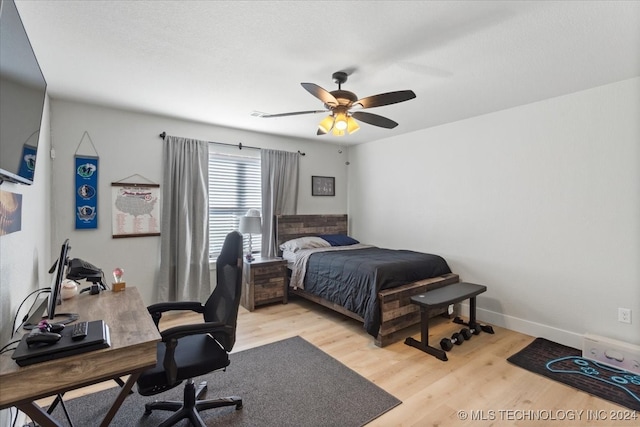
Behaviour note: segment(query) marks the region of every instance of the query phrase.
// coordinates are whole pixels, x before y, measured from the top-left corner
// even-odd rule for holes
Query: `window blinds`
[[[218,153],[210,151],[209,158],[209,239],[210,243],[209,254],[210,258],[216,258],[221,250],[225,237],[230,231],[239,229],[239,216],[244,216],[249,209],[256,209],[261,210],[261,175],[260,158],[248,157]],[[253,245],[253,250],[259,252],[261,247],[261,235],[252,235]],[[245,239],[245,253],[248,249],[248,239]]]

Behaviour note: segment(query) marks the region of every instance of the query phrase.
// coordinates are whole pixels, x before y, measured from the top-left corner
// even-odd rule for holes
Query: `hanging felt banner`
[[[37,148],[26,144],[24,144],[18,175],[27,179],[33,180],[36,162],[36,156]]]
[[[76,215],[76,229],[96,229],[98,225],[97,207],[98,193],[97,195],[98,181],[98,157],[85,156],[75,155],[75,185],[76,195],[75,199]]]

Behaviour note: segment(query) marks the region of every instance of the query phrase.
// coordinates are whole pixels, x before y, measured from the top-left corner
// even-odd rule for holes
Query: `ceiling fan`
[[[260,114],[260,117],[269,118],[308,114],[325,113],[329,112],[328,116],[321,121],[318,126],[317,135],[323,135],[331,132],[337,136],[342,136],[346,133],[350,134],[356,132],[360,127],[355,119],[371,125],[389,129],[395,128],[399,123],[385,117],[367,112],[357,111],[352,112],[351,109],[361,109],[378,107],[406,101],[417,97],[412,90],[395,91],[371,96],[360,99],[352,92],[341,89],[341,85],[347,81],[348,75],[345,71],[339,71],[332,74],[333,81],[338,85],[338,89],[330,92],[313,83],[301,83],[302,87],[324,103],[326,110],[314,110],[275,114]]]

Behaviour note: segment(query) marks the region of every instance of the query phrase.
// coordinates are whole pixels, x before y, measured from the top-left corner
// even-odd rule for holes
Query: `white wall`
[[[240,142],[244,145],[307,153],[300,160],[300,175],[298,213],[345,213],[347,208],[347,168],[345,164],[347,153],[339,153],[340,147],[330,144],[320,144],[183,121],[170,118],[107,108],[65,100],[52,99],[52,142],[56,155],[53,165],[53,178],[52,245],[57,246],[66,238],[70,239],[72,247],[71,257],[81,258],[104,269],[108,280],[114,267],[119,266],[124,269],[126,284],[137,286],[147,304],[155,302],[155,285],[158,266],[160,237],[112,238],[111,219],[111,183],[138,174],[156,183],[162,183],[162,141],[158,134],[164,131],[171,135],[235,144]],[[87,131],[99,156],[99,175],[98,230],[75,230],[74,207],[74,155],[85,131]],[[311,197],[311,179],[312,175],[336,176],[336,197]],[[84,142],[77,154],[94,154],[90,144]]]
[[[31,292],[39,288],[50,286],[49,268],[54,260],[51,255],[50,227],[51,221],[50,199],[51,179],[51,161],[49,157],[50,139],[50,115],[49,100],[45,99],[44,109],[38,145],[38,153],[33,185],[28,186],[5,182],[0,187],[2,191],[22,194],[22,216],[21,231],[0,237],[0,347],[6,345],[10,340],[17,309],[21,302]],[[10,425],[9,409],[0,411],[0,425]],[[21,323],[22,317],[26,315],[33,298],[19,311],[17,323]],[[10,410],[15,414],[15,408]]]
[[[488,285],[488,291],[478,297],[479,319],[532,335],[545,337],[581,348],[581,335],[588,332],[640,344],[640,109],[640,77],[572,94],[351,148],[349,155],[349,210],[352,234],[360,240],[382,246],[419,250],[443,255],[462,280]],[[632,308],[635,322],[631,325],[617,322],[617,307]]]

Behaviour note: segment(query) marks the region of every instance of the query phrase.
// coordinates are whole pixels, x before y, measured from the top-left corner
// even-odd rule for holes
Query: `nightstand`
[[[287,261],[281,258],[276,258],[256,257],[252,262],[243,261],[243,283],[241,305],[250,311],[254,310],[256,306],[274,302],[281,302],[286,305],[288,299],[287,284]]]

